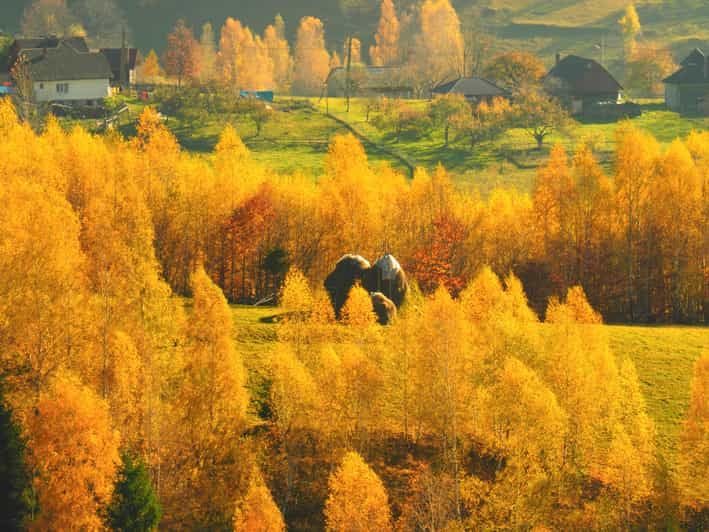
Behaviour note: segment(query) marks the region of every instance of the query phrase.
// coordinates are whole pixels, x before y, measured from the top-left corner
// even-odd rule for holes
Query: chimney
[[[560,63],[561,59],[561,53],[557,51],[555,59],[555,64],[558,65]]]

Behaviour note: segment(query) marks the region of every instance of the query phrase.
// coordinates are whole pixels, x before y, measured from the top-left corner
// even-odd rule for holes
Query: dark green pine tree
[[[5,403],[2,383],[0,379],[0,530],[16,531],[24,529],[25,520],[29,517],[31,511],[30,496],[31,491],[30,478],[24,459],[25,451],[25,443],[18,428],[13,421],[11,408]]]
[[[124,532],[143,532],[155,530],[159,523],[162,513],[161,507],[154,491],[144,463],[140,458],[135,458],[129,453],[122,453],[122,464],[114,488],[113,498],[107,510],[106,520],[109,527],[114,530]]]

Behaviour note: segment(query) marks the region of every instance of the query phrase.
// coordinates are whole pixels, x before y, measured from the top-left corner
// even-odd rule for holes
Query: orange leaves
[[[428,242],[414,252],[407,270],[411,272],[418,281],[421,289],[428,294],[440,286],[444,286],[452,294],[457,295],[465,285],[465,279],[457,267],[461,258],[460,253],[467,234],[465,226],[452,216],[443,215],[433,221],[433,231]]]
[[[35,530],[83,528],[89,530],[97,530],[102,528],[101,508],[109,501],[112,491],[114,477],[119,459],[118,452],[119,438],[112,428],[107,406],[96,394],[80,384],[77,379],[62,374],[57,380],[51,393],[47,395],[37,404],[36,411],[27,418],[31,451],[30,460],[36,471],[35,486],[41,511],[38,519],[31,524]]]

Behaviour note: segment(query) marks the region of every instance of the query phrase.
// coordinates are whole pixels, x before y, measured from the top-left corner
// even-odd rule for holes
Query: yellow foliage
[[[62,374],[57,379],[50,394],[45,395],[39,402],[35,412],[27,419],[31,464],[36,473],[34,485],[37,492],[40,514],[31,526],[35,530],[67,530],[76,529],[97,530],[102,529],[103,523],[100,512],[110,499],[113,489],[113,483],[119,458],[118,454],[119,436],[112,428],[107,404],[72,376]]]
[[[296,268],[291,268],[286,276],[283,286],[280,299],[280,304],[284,309],[301,313],[309,312],[313,306],[313,298],[308,281],[302,273]]]
[[[356,285],[351,290],[341,312],[342,316],[342,322],[347,325],[358,327],[368,327],[376,324],[377,320],[376,316],[374,312],[370,296],[368,292],[360,286]]]
[[[248,490],[242,501],[238,503],[234,518],[234,532],[285,532],[286,528],[280,511],[274,502],[270,493],[259,473],[255,471],[252,476]]]
[[[709,469],[709,353],[705,352],[695,363],[691,386],[690,405],[681,431],[679,444],[677,481],[680,489],[681,503],[697,512],[706,511],[709,506],[709,477],[706,473]]]
[[[390,511],[388,504],[388,499],[384,486],[379,478],[355,451],[346,454],[338,470],[331,475],[329,482],[329,493],[325,508],[326,530],[334,532],[369,532],[374,530],[384,532],[392,530]]]

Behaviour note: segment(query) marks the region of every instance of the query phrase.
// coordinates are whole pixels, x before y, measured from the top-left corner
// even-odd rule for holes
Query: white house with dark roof
[[[104,54],[89,50],[84,39],[79,37],[65,38],[48,37],[39,39],[17,39],[11,48],[10,55],[10,64],[14,66],[19,60],[26,61],[29,76],[33,82],[35,97],[38,102],[55,102],[85,104],[89,105],[99,103],[111,94],[110,83],[112,74],[109,62]]]

